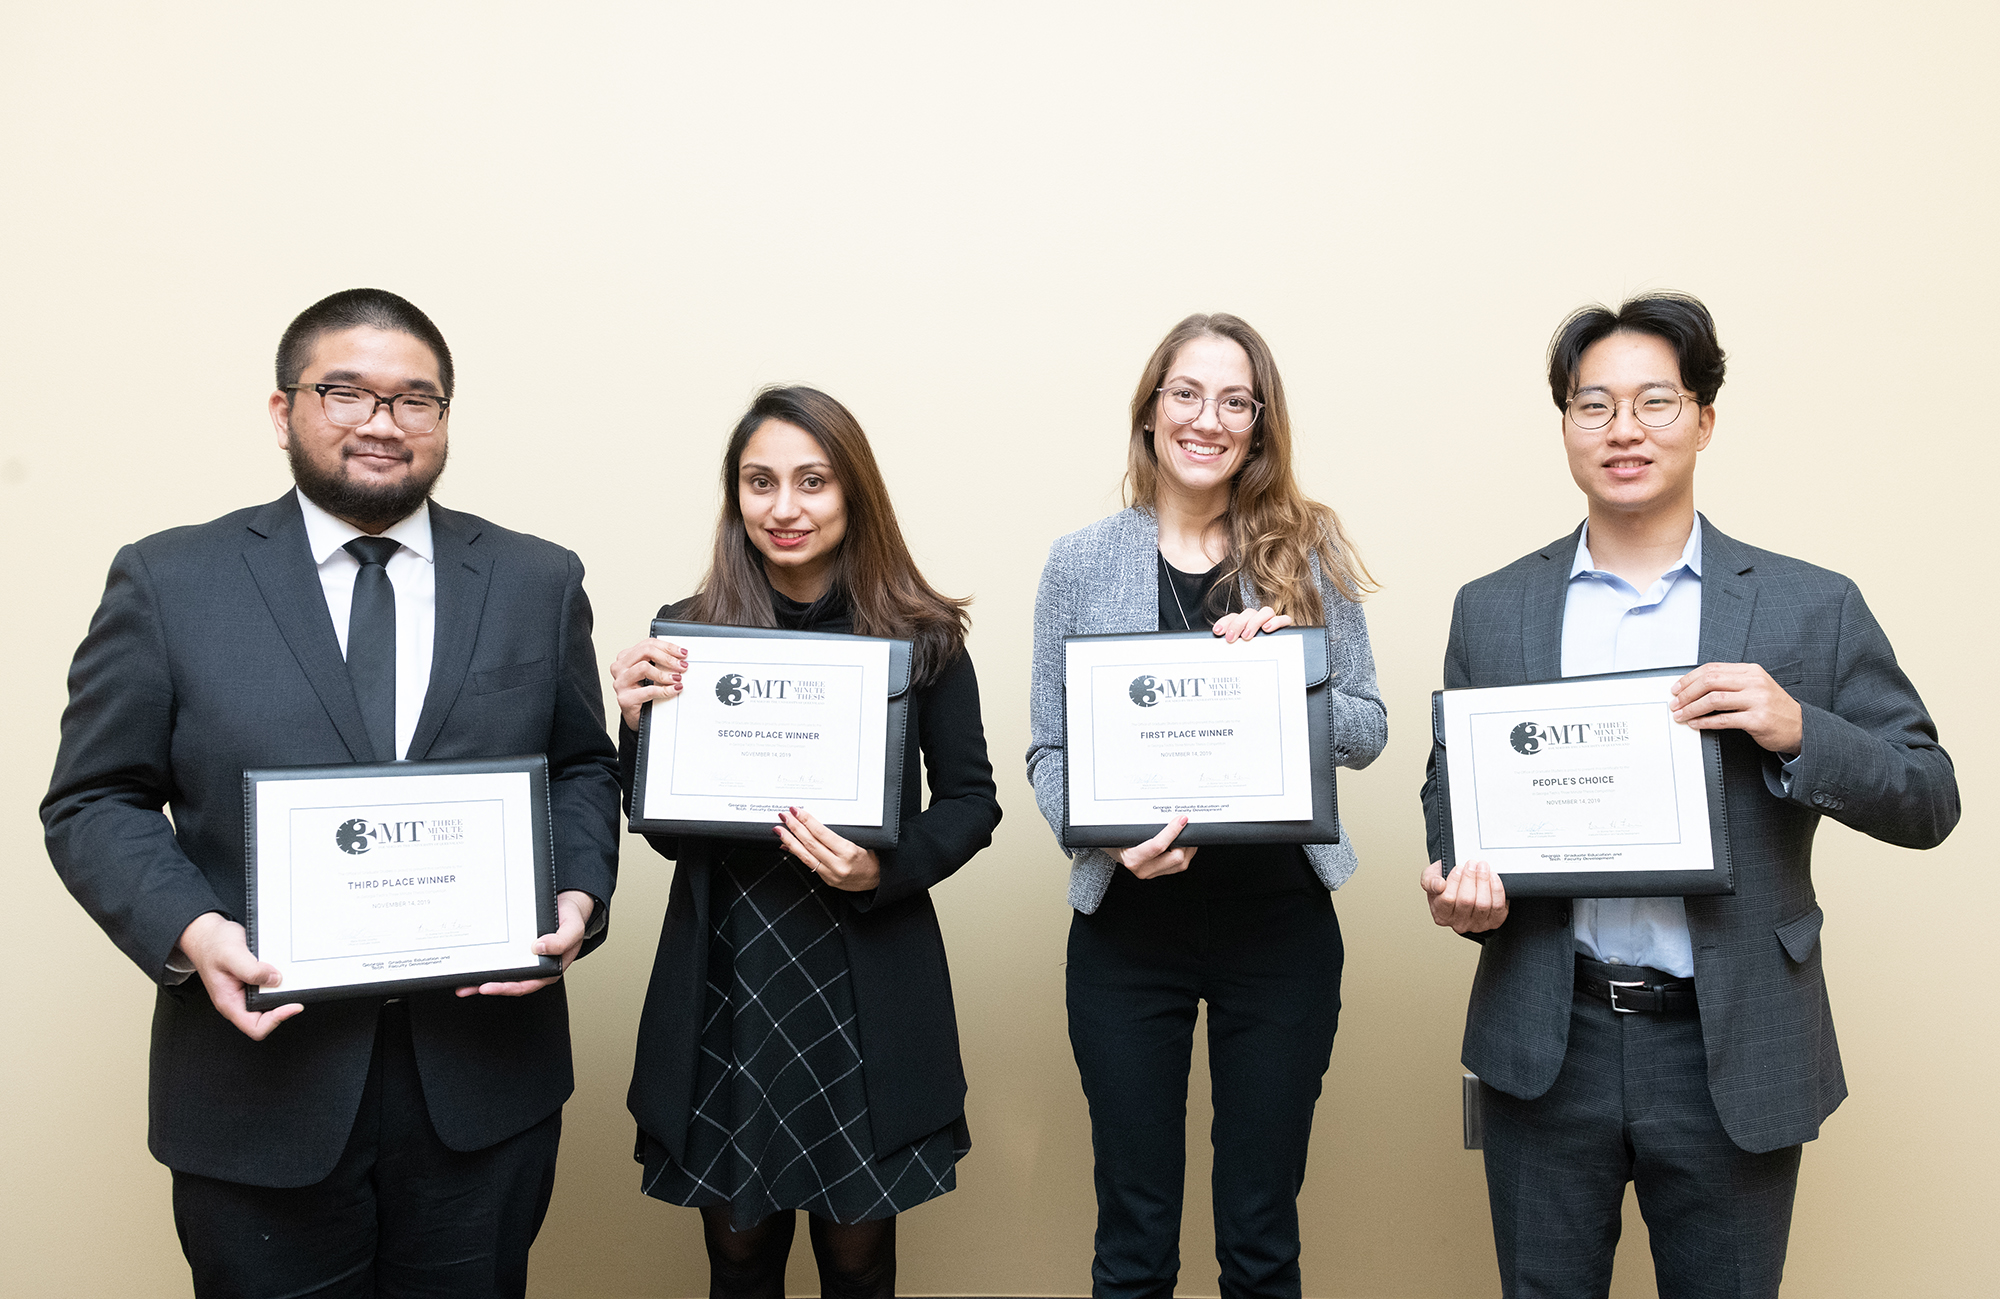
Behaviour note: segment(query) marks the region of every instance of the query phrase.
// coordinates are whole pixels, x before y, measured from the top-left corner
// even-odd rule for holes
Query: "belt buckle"
[[[1647,988],[1645,981],[1607,981],[1609,992],[1609,1001],[1614,1013],[1627,1014],[1640,1013],[1636,1008],[1621,1007],[1618,1003],[1618,988]]]

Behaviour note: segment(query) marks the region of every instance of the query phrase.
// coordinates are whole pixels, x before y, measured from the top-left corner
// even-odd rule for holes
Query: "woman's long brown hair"
[[[1377,587],[1333,510],[1301,493],[1292,469],[1292,431],[1280,376],[1267,344],[1249,324],[1232,314],[1192,314],[1175,326],[1152,353],[1132,401],[1126,491],[1130,503],[1157,514],[1159,468],[1150,424],[1158,423],[1157,396],[1180,349],[1198,337],[1213,336],[1235,341],[1248,354],[1253,374],[1253,398],[1265,404],[1253,428],[1243,464],[1233,479],[1223,522],[1229,537],[1229,552],[1217,592],[1232,592],[1240,575],[1246,575],[1260,598],[1301,625],[1324,623],[1326,614],[1308,562],[1314,552],[1336,587],[1357,602]]]
[[[962,653],[969,620],[964,608],[972,601],[941,596],[921,576],[906,545],[881,474],[865,434],[853,415],[834,398],[808,386],[779,386],[762,390],[732,432],[722,463],[722,501],[709,570],[683,616],[705,624],[775,627],[771,589],[761,558],[745,529],[739,494],[739,467],[748,440],[769,420],[786,422],[812,435],[824,450],[843,495],[847,529],[835,555],[831,586],[847,599],[856,634],[913,640],[912,683],[922,685],[932,681]]]

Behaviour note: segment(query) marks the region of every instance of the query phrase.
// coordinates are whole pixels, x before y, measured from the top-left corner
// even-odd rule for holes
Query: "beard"
[[[288,439],[287,454],[297,487],[310,500],[330,514],[369,531],[379,531],[407,517],[429,498],[431,491],[444,470],[448,456],[448,443],[441,449],[435,469],[426,476],[410,475],[397,484],[378,486],[353,482],[344,472],[346,454],[343,449],[342,472],[331,474],[324,472],[304,454],[303,439],[295,435]],[[405,463],[413,457],[405,450]]]

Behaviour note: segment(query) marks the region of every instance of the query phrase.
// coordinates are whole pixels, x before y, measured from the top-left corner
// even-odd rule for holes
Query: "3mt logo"
[[[728,706],[740,705],[747,699],[774,700],[794,700],[804,697],[810,701],[815,683],[810,681],[803,683],[806,688],[803,696],[793,688],[798,684],[790,679],[770,679],[746,678],[738,674],[728,674],[719,679],[716,686],[716,696],[721,703]]]
[[[1142,675],[1134,679],[1127,690],[1133,703],[1141,707],[1151,707],[1165,699],[1182,700],[1213,698],[1213,692],[1206,689],[1209,680],[1201,677],[1161,678],[1150,675]]]
[[[1593,743],[1590,726],[1580,723],[1556,725],[1539,725],[1534,722],[1521,722],[1513,728],[1509,736],[1510,745],[1521,755],[1534,755],[1546,746],[1555,745],[1569,746]],[[1601,732],[1596,742],[1605,742]]]
[[[335,842],[339,850],[350,855],[361,855],[378,846],[389,845],[424,844],[436,841],[437,836],[431,829],[432,823],[424,820],[377,822],[358,817],[343,821],[336,829]],[[448,838],[459,838],[459,821],[442,822]]]

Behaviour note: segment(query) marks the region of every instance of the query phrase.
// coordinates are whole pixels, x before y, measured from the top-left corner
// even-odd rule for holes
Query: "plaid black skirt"
[[[774,848],[744,846],[731,849],[713,876],[706,1008],[685,1164],[676,1160],[649,1134],[639,1133],[644,1193],[667,1202],[694,1207],[730,1206],[732,1228],[746,1229],[776,1212],[803,1209],[842,1224],[889,1217],[955,1188],[955,1164],[970,1148],[964,1118],[877,1159],[872,1148],[851,978],[837,912],[815,889],[811,871]]]

